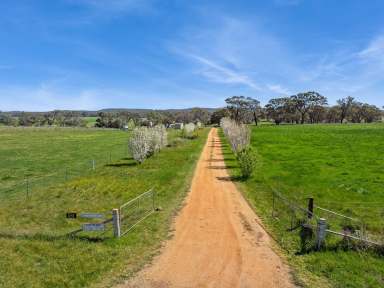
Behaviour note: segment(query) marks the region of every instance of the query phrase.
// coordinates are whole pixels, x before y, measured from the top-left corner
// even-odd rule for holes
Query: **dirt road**
[[[137,277],[124,285],[124,287],[235,287],[293,287],[288,268],[271,248],[272,242],[268,235],[258,223],[257,217],[248,205],[234,184],[229,179],[223,158],[220,141],[216,129],[212,129],[196,169],[190,192],[185,205],[175,220],[175,230],[174,237],[166,243],[164,249],[151,266],[141,271]]]

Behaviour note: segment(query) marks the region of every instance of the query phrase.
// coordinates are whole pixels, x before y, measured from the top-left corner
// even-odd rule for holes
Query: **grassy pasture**
[[[114,159],[119,159],[127,156],[127,145],[128,133],[116,130],[86,129],[78,128],[34,128],[30,127],[24,128],[21,127],[17,128],[2,127],[0,130],[0,177],[1,183],[0,192],[6,197],[5,189],[9,190],[9,194],[14,192],[25,191],[25,185],[27,176],[31,186],[31,192],[33,193],[34,187],[44,185],[48,182],[63,182],[66,176],[69,177],[90,172],[92,168],[92,160],[95,160],[96,167],[101,166],[108,162],[109,158]]]
[[[86,126],[89,127],[94,127],[96,123],[96,121],[98,117],[94,117],[91,116],[87,117],[83,117],[84,121],[85,120],[87,124]]]
[[[1,128],[0,133],[0,156],[2,160],[0,164],[1,186],[9,187],[29,173],[31,178],[51,176],[48,184],[41,183],[33,188],[29,199],[26,199],[24,190],[14,190],[11,195],[0,191],[0,281],[0,287],[105,287],[128,276],[150,260],[168,234],[170,220],[184,196],[195,164],[206,138],[208,130],[201,130],[199,138],[192,140],[178,139],[175,130],[170,133],[171,145],[149,159],[141,165],[137,165],[126,153],[127,133],[116,130],[78,129],[61,128],[53,129],[41,128],[37,129]],[[66,237],[67,233],[80,227],[82,221],[66,219],[64,214],[69,211],[82,212],[103,212],[108,216],[110,210],[133,198],[154,186],[157,192],[156,203],[163,209],[149,217],[126,236],[117,241],[111,237],[111,231],[104,235],[85,233],[74,239]],[[83,170],[65,181],[62,173],[57,177],[52,177],[58,167],[70,163]],[[89,159],[96,158],[96,171],[91,170]],[[112,161],[109,160],[109,151],[112,151]],[[85,161],[84,166],[77,164]]]
[[[272,189],[278,190],[288,198],[305,207],[307,197],[313,196],[317,205],[337,211],[351,217],[362,219],[366,224],[369,231],[380,240],[384,235],[384,173],[384,124],[372,124],[370,125],[297,125],[252,127],[252,135],[251,144],[255,150],[258,161],[256,171],[250,179],[238,182],[239,186],[283,248],[287,250],[288,256],[295,268],[299,279],[309,287],[331,286],[336,287],[384,287],[384,257],[371,252],[348,251],[337,245],[340,239],[331,235],[327,240],[329,244],[327,251],[298,254],[298,231],[288,233],[283,224],[289,226],[289,220],[271,218],[272,202]],[[226,160],[234,177],[240,175],[235,159],[228,146],[224,145]]]

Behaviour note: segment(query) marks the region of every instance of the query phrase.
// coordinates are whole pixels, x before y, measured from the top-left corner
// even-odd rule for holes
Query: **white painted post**
[[[112,212],[113,220],[113,224],[114,236],[115,238],[119,238],[121,235],[120,222],[120,218],[119,209],[113,209]]]
[[[321,250],[320,249],[323,245],[325,240],[327,224],[326,221],[326,219],[322,218],[320,218],[317,223],[317,233],[316,246],[317,250]]]

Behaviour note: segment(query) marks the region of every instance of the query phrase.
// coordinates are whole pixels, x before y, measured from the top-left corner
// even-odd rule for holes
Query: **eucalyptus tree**
[[[350,96],[348,96],[348,97],[337,100],[338,107],[340,115],[340,123],[343,123],[345,119],[349,116],[351,112],[351,108],[354,102],[354,98]]]
[[[238,124],[244,122],[247,117],[247,116],[249,105],[247,98],[243,96],[233,96],[231,97],[226,99],[225,101],[227,104],[227,108],[230,114],[231,119],[235,120]]]
[[[289,98],[285,97],[281,97],[283,98],[277,98],[271,99],[265,107],[265,111],[268,118],[273,120],[274,121],[276,125],[278,125],[283,122],[285,115],[286,115],[287,101],[289,101]]]
[[[301,121],[300,119],[301,124],[304,124],[306,119],[307,114],[311,111],[315,111],[317,106],[318,107],[322,107],[328,104],[327,99],[327,98],[318,93],[314,91],[307,91],[309,92],[299,93],[290,97],[294,104],[296,109],[301,116]]]
[[[247,101],[246,106],[249,111],[252,115],[253,117],[253,121],[254,121],[256,126],[258,125],[259,117],[261,117],[262,113],[262,109],[259,101],[256,99],[249,97],[247,97],[246,100]]]
[[[229,111],[225,108],[221,108],[223,109],[219,109],[213,112],[210,117],[210,124],[215,124],[219,125],[221,120],[222,119],[230,116],[230,115]]]

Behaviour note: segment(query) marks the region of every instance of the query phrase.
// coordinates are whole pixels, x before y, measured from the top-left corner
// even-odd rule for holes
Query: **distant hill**
[[[74,112],[80,114],[84,116],[96,116],[100,112],[115,112],[113,113],[124,112],[135,113],[141,115],[145,115],[149,113],[154,111],[163,112],[176,113],[183,112],[187,112],[197,108],[213,113],[215,111],[220,108],[210,108],[192,107],[194,108],[174,109],[151,109],[129,108],[108,108],[97,110],[64,110],[42,111],[34,111],[36,112],[30,111],[24,113],[42,114],[55,111],[68,112]],[[9,115],[16,117],[20,116],[25,111],[0,111]]]
[[[169,112],[174,113],[186,111],[190,111],[193,109],[200,109],[205,110],[209,112],[213,112],[220,108],[208,108],[196,107],[192,107],[194,108],[174,109],[145,109],[125,108],[108,108],[99,110],[96,112],[121,112],[126,111],[124,112],[139,113],[148,113],[154,111]]]

